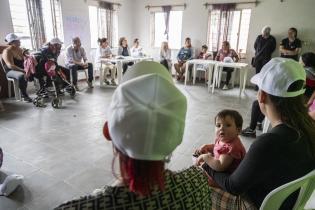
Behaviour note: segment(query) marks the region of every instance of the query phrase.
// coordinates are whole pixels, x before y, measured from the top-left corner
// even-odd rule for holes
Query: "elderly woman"
[[[185,40],[185,46],[182,47],[179,51],[177,57],[178,62],[174,64],[174,67],[178,75],[177,76],[177,80],[183,80],[186,68],[186,61],[191,59],[194,57],[193,52],[192,46],[191,44],[191,40],[188,36]]]
[[[119,161],[120,176],[114,186],[108,186],[93,195],[83,197],[63,204],[55,209],[96,209],[100,210],[111,209],[190,209],[211,209],[211,202],[209,198],[210,190],[207,179],[201,169],[193,166],[181,171],[173,172],[165,168],[165,164],[176,147],[181,143],[184,131],[187,103],[185,96],[177,89],[173,83],[171,76],[160,63],[145,61],[136,64],[124,75],[122,84],[115,91],[108,112],[108,120],[104,126],[104,136],[112,141],[114,150],[114,155]]]
[[[230,43],[227,41],[223,41],[222,46],[222,47],[218,52],[216,56],[215,60],[220,61],[228,61],[227,57],[233,60],[233,62],[238,62],[239,58],[237,54],[234,50],[230,48]],[[224,71],[227,73],[225,84],[223,87],[223,90],[227,90],[229,87],[228,87],[231,77],[231,75],[234,70],[233,68],[228,67],[224,67],[223,70]]]
[[[308,114],[307,108],[304,104],[304,87],[306,75],[304,70],[301,65],[292,59],[278,58],[274,58],[262,68],[261,72],[256,75],[250,80],[259,87],[258,96],[257,96],[260,109],[271,123],[272,129],[268,132],[258,137],[249,149],[243,160],[236,170],[231,174],[215,171],[210,168],[207,172],[223,190],[217,190],[221,196],[229,197],[228,198],[213,200],[212,204],[218,206],[231,206],[230,210],[238,208],[231,208],[239,203],[243,199],[238,199],[240,195],[253,202],[256,208],[259,208],[267,194],[276,188],[280,186],[303,176],[315,169],[315,123]],[[274,209],[292,209],[298,196],[296,191],[283,203],[281,207]],[[228,200],[232,203],[224,205],[218,201],[223,202]]]
[[[9,47],[4,50],[2,56],[4,63],[4,69],[8,78],[12,78],[17,80],[18,82],[21,93],[22,100],[26,102],[32,102],[32,100],[27,93],[27,81],[25,77],[24,62],[23,50],[20,46],[20,38],[16,35],[12,33],[11,33],[7,35],[6,34],[5,41],[8,43]]]

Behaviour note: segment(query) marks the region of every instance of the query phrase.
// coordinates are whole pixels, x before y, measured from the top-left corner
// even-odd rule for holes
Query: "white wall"
[[[251,58],[254,54],[253,45],[258,34],[260,34],[261,28],[266,25],[271,26],[272,30],[271,32],[276,38],[278,46],[281,39],[286,37],[288,28],[295,27],[298,29],[298,37],[306,43],[302,47],[302,52],[309,51],[315,51],[315,26],[313,20],[315,20],[315,14],[314,10],[315,6],[315,0],[285,0],[282,2],[279,0],[260,0],[257,6],[252,8],[252,12],[250,26],[247,49],[248,54],[246,58],[246,62],[250,62]],[[172,1],[162,0],[136,0],[136,11],[135,15],[136,23],[135,27],[132,32],[134,37],[139,37],[142,46],[156,58],[158,54],[158,49],[151,49],[150,42],[150,12],[144,7],[147,5],[152,5],[187,4],[187,8],[183,12],[182,34],[181,41],[184,42],[185,37],[190,37],[192,40],[192,45],[196,48],[200,48],[202,44],[206,44],[207,38],[208,10],[202,5],[206,2],[214,2],[214,0],[205,0],[201,1],[191,0],[176,0]],[[216,0],[215,3],[230,2],[236,2],[241,0]],[[278,47],[273,56],[279,56]],[[172,51],[172,58],[176,56],[177,51]],[[249,73],[254,75],[254,70]]]
[[[9,5],[9,1],[7,0],[1,0],[0,5],[0,44],[6,44],[4,40],[7,33],[13,32],[13,23],[12,25],[10,10]]]
[[[183,14],[182,35],[181,40],[183,41],[187,36],[191,37],[193,46],[199,47],[206,42],[207,36],[207,22],[208,12],[203,5],[206,2],[210,2],[210,0],[204,0],[200,1],[192,0],[175,0],[171,1],[165,0],[116,0],[122,5],[118,11],[118,31],[119,37],[126,36],[131,46],[133,38],[139,38],[142,46],[150,53],[157,54],[158,48],[151,52],[150,41],[150,24],[149,11],[144,7],[147,5],[188,4]],[[315,12],[313,12],[315,5],[315,0],[285,0],[282,2],[279,0],[259,0],[260,3],[252,9],[252,13],[247,51],[250,52],[246,59],[249,61],[253,53],[253,44],[257,35],[260,33],[261,28],[265,25],[270,25],[272,29],[272,34],[276,37],[278,45],[281,39],[285,37],[289,27],[296,27],[299,31],[298,37],[307,43],[302,47],[303,51],[314,50],[315,36],[315,29],[313,21],[315,18]],[[63,17],[64,22],[66,18],[73,17],[77,17],[84,22],[84,26],[77,30],[83,36],[82,43],[89,50],[90,44],[88,5],[87,0],[61,0]],[[12,32],[13,30],[9,7],[8,0],[0,0],[0,43],[4,44],[4,37],[8,32]],[[70,32],[71,28],[64,24],[65,45],[70,44],[72,36]],[[279,54],[276,51],[275,55]]]

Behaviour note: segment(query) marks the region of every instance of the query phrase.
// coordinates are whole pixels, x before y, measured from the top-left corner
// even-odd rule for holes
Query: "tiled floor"
[[[16,173],[24,176],[24,184],[9,197],[0,197],[0,210],[43,210],[50,209],[64,201],[92,191],[96,188],[111,184],[114,180],[111,170],[112,154],[111,143],[104,140],[102,133],[102,126],[106,119],[106,113],[114,88],[101,88],[97,86],[92,90],[85,89],[78,93],[74,101],[67,96],[63,102],[63,108],[57,110],[52,108],[49,103],[47,108],[37,108],[30,104],[8,100],[3,102],[7,111],[0,113],[0,145],[4,151],[4,164],[1,170],[2,174],[1,179],[7,174]],[[220,110],[228,108],[238,110],[244,118],[244,126],[248,125],[249,121],[251,104],[255,97],[255,92],[247,89],[242,98],[238,98],[238,88],[226,91],[216,90],[214,95],[208,93],[204,85],[187,86],[185,87],[181,84],[176,84],[188,98],[188,105],[186,127],[183,142],[175,151],[168,167],[174,170],[182,169],[192,164],[191,157],[192,152],[197,146],[214,141],[214,116]],[[252,143],[252,139],[242,138],[246,148]],[[86,83],[82,83],[80,87],[84,87]]]

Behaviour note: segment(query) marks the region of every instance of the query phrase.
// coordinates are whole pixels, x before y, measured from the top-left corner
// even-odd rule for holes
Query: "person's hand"
[[[205,161],[205,159],[210,157],[212,156],[208,153],[209,154],[203,154],[198,157],[196,161],[196,165],[198,166],[202,165]]]
[[[213,153],[213,149],[214,145],[212,144],[205,144],[203,145],[196,150],[195,153],[198,154]]]
[[[88,67],[88,63],[83,63],[82,66],[83,68],[87,68]]]

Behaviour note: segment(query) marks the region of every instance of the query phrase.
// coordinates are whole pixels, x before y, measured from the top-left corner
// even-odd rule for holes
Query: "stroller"
[[[49,60],[45,62],[44,67],[45,70],[47,75],[51,80],[53,85],[53,98],[51,102],[53,108],[60,108],[62,105],[62,100],[61,95],[63,95],[62,89],[63,89],[70,94],[71,98],[75,98],[76,91],[74,87],[67,79],[65,74],[59,66],[52,60]],[[33,102],[36,107],[45,107],[45,101],[44,99],[48,97],[46,87],[41,87],[39,91],[37,91],[37,97],[35,98]]]

